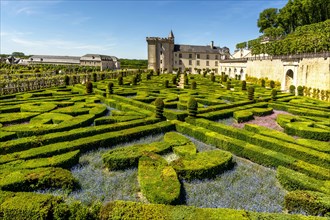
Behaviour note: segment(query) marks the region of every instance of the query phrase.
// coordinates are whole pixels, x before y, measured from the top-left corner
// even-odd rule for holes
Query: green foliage
[[[129,168],[133,167],[137,167],[139,159],[139,158],[143,156],[144,152],[152,152],[161,154],[167,152],[171,149],[171,145],[169,143],[165,142],[154,142],[150,144],[142,144],[130,146],[128,147],[118,148],[107,152],[102,155],[102,158],[105,165],[110,170],[120,170]]]
[[[310,215],[319,216],[329,215],[330,211],[330,195],[325,194],[317,192],[309,191],[292,191],[294,192],[289,192],[285,197],[285,206],[288,210],[289,211],[303,211]]]
[[[248,88],[248,99],[250,100],[254,100],[254,86],[253,88],[252,86]]]
[[[243,49],[247,47],[247,42],[243,42],[236,44],[236,49]]]
[[[138,177],[141,188],[142,193],[145,195],[149,202],[153,203],[164,204],[173,204],[179,202],[181,184],[178,179],[177,175],[175,171],[172,167],[168,165],[167,161],[160,156],[156,154],[150,153],[145,153],[145,156],[143,156],[139,159],[138,170]]]
[[[197,84],[196,81],[193,81],[191,85],[191,89],[195,90],[197,88]]]
[[[303,96],[303,87],[302,86],[298,86],[297,89],[298,93],[298,96]]]
[[[225,171],[225,170],[230,169],[233,165],[232,158],[232,154],[228,152],[217,150],[208,151],[195,154],[180,158],[172,162],[171,164],[176,171],[179,177],[185,179],[189,180],[207,178],[213,178],[218,174]]]
[[[246,89],[246,81],[244,81],[246,80],[242,81],[242,91],[245,91]]]
[[[274,89],[275,87],[275,82],[272,80],[271,80],[269,85],[271,89]]]
[[[97,82],[97,74],[95,72],[92,74],[93,80],[93,82]]]
[[[263,79],[261,79],[261,87],[265,87],[265,82],[267,82]]]
[[[228,90],[232,89],[231,88],[231,81],[227,81],[226,88]]]
[[[189,101],[188,102],[187,107],[189,114],[190,117],[194,117],[195,118],[197,114],[198,108],[198,104],[195,98],[194,97],[190,97]]]
[[[275,27],[278,25],[277,22],[278,9],[274,8],[270,8],[266,9],[260,13],[259,18],[257,24],[260,29],[259,28],[259,32],[264,32],[264,30],[268,28]]]
[[[67,75],[66,74],[64,79],[65,83],[66,86],[70,85],[70,77]]]
[[[165,88],[169,88],[169,80],[165,80],[164,82],[164,86]]]
[[[123,78],[124,77],[120,76],[118,78],[118,84],[119,86],[123,85]]]
[[[167,132],[164,136],[164,141],[168,143],[172,146],[179,146],[184,145],[192,143],[191,142],[188,138],[178,133],[174,132]]]
[[[108,85],[108,92],[109,94],[113,94],[113,89],[114,85],[113,82],[109,82]]]
[[[294,85],[290,85],[289,89],[291,94],[294,95],[295,95],[295,89],[296,89]]]
[[[238,123],[239,123],[251,120],[253,119],[253,113],[251,111],[245,110],[241,110],[243,111],[235,111],[233,114],[234,119],[236,119]]]
[[[86,93],[89,94],[93,93],[93,86],[92,82],[88,81],[86,83]]]
[[[157,98],[155,101],[156,118],[161,118],[165,117],[163,115],[164,107],[164,103],[162,98]]]
[[[214,74],[212,74],[210,79],[211,79],[212,82],[215,82],[215,78]]]
[[[172,76],[172,84],[176,86],[177,80],[177,76]]]
[[[121,68],[124,69],[147,69],[148,64],[148,60],[144,60],[130,59],[119,59]]]
[[[272,89],[271,94],[272,99],[274,102],[277,98],[277,90],[276,89]]]

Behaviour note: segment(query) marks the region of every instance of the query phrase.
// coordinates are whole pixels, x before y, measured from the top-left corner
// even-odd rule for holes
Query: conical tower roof
[[[174,39],[174,35],[172,31],[172,29],[169,34],[168,38],[170,38]]]

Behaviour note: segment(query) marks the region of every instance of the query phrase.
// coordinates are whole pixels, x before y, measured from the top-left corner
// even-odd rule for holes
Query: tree
[[[270,8],[266,9],[259,14],[259,18],[257,22],[257,24],[259,28],[259,32],[262,33],[263,33],[265,29],[273,27],[277,27],[278,25],[277,17],[278,15],[278,9],[276,8]]]
[[[291,94],[294,95],[295,95],[295,86],[294,85],[290,85],[289,89]]]
[[[250,100],[254,100],[254,86],[253,88],[252,86],[248,88],[248,99]]]
[[[87,80],[86,86],[86,90],[87,94],[91,94],[93,91],[93,86],[92,82],[88,81]]]
[[[191,85],[191,89],[195,90],[197,88],[197,84],[196,81],[193,81]]]
[[[25,54],[22,52],[13,52],[11,55],[15,57],[25,57]]]
[[[162,98],[158,98],[155,100],[156,114],[156,118],[160,118],[162,119],[164,118],[163,114],[164,108],[164,103]]]
[[[191,117],[196,118],[198,106],[198,104],[195,98],[193,97],[191,97],[188,101],[187,107],[188,109],[188,113],[189,117]]]
[[[111,82],[109,82],[108,85],[108,90],[109,94],[113,94],[113,90],[114,84]]]
[[[118,78],[118,85],[123,85],[123,78],[124,77],[120,76]]]
[[[164,83],[165,88],[169,88],[169,80],[165,80]]]
[[[244,81],[246,80],[242,81],[242,90],[246,90],[246,81]]]
[[[277,94],[277,90],[276,89],[272,89],[271,96],[272,96],[272,100],[275,101],[276,99]]]

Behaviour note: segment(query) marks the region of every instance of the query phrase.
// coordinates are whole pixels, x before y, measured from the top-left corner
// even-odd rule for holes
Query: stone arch
[[[285,75],[285,90],[288,90],[290,86],[294,84],[294,73],[292,69],[288,69]]]

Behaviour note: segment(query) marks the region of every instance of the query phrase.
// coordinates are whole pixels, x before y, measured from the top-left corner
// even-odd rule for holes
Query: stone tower
[[[160,70],[160,72],[172,72],[173,70],[173,63],[174,41],[174,35],[172,31],[171,31],[168,37],[169,38],[151,37],[147,37],[146,40],[148,44],[148,69],[151,69],[155,71]]]

